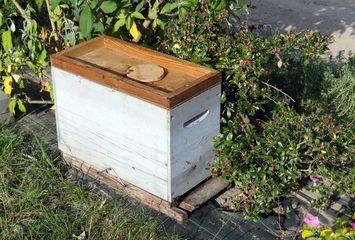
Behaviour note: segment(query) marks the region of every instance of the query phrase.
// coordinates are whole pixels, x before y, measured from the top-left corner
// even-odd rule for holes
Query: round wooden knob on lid
[[[142,82],[152,82],[161,80],[165,77],[166,73],[166,70],[162,67],[157,65],[151,64],[140,64],[138,65],[132,66],[127,69],[127,73],[126,76],[135,80]]]

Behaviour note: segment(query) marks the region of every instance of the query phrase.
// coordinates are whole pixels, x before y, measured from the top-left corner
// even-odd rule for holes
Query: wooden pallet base
[[[117,192],[122,195],[127,196],[139,201],[152,208],[164,214],[178,222],[182,222],[188,218],[188,212],[192,212],[229,186],[229,183],[219,178],[212,178],[204,182],[191,191],[186,194],[179,203],[172,204],[127,182],[121,179],[119,179],[111,175],[104,171],[99,171],[89,164],[69,155],[63,153],[62,156],[64,161],[69,165],[81,171],[87,175],[115,190]]]

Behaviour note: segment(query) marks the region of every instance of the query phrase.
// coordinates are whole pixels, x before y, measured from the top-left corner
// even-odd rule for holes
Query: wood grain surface
[[[218,71],[211,69],[155,51],[130,43],[107,36],[103,36],[80,44],[72,48],[67,49],[51,56],[52,65],[61,69],[81,76],[109,87],[129,94],[153,103],[161,107],[169,109],[216,85],[221,81],[220,74]],[[148,82],[142,82],[126,77],[121,71],[128,66],[135,66],[141,64],[153,64],[163,67],[166,71],[164,77],[158,81]]]
[[[168,202],[161,199],[135,186],[104,171],[100,171],[93,166],[85,162],[71,156],[67,154],[62,154],[63,159],[66,163],[79,170],[91,177],[105,184],[115,190],[121,194],[132,198],[138,200],[152,208],[158,211],[179,222],[183,222],[188,217],[187,213],[183,210],[173,206]]]
[[[126,76],[135,80],[142,82],[153,82],[161,80],[164,78],[167,72],[166,71],[163,67],[153,64],[140,64],[132,66],[130,66],[127,70],[127,72]]]
[[[190,192],[189,193],[182,201],[179,205],[179,207],[186,210],[190,212],[192,212],[198,208],[216,195],[228,187],[230,184],[229,182],[224,180],[219,177],[215,177],[217,178],[212,178],[201,184],[194,190]]]

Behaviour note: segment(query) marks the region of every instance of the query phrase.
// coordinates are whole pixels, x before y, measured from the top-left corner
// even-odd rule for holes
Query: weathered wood
[[[200,185],[194,190],[188,193],[188,194],[182,201],[179,205],[179,207],[186,210],[190,212],[192,212],[198,208],[216,195],[228,187],[230,184],[228,181],[224,180],[219,177],[215,177],[217,178],[212,178],[208,180]]]
[[[75,158],[67,154],[62,154],[63,159],[66,163],[79,170],[91,177],[101,182],[110,187],[122,195],[130,197],[139,201],[179,222],[182,222],[187,219],[188,216],[186,212],[178,208],[174,207],[168,202],[161,199],[129,183],[110,174],[105,171],[100,171],[94,168],[96,167],[90,165],[85,162]]]
[[[179,197],[209,177],[212,174],[208,166],[215,161],[215,155],[213,149],[213,137],[219,133],[220,109],[220,100],[221,86],[218,85],[185,102],[170,111],[170,168],[170,182],[172,198]]]
[[[154,82],[163,79],[166,74],[166,70],[163,68],[157,65],[151,64],[140,64],[138,65],[132,66],[128,68],[127,73],[127,77],[143,82]]]
[[[52,75],[54,79],[54,86],[56,97],[56,114],[58,133],[58,143],[60,151],[83,160],[99,170],[110,169],[111,173],[167,201],[173,201],[167,192],[168,178],[168,155],[169,151],[168,140],[169,136],[168,117],[168,110],[159,107],[142,100],[109,88],[62,70],[52,67]]]
[[[59,149],[63,152],[84,160],[99,170],[112,169],[112,174],[117,176],[169,202],[173,202],[175,198],[181,196],[210,176],[209,164],[214,161],[213,146],[213,138],[219,131],[220,104],[219,103],[221,86],[217,85],[185,102],[171,110],[164,109],[150,103],[110,88],[52,66],[52,72],[56,97],[56,114]]]
[[[218,71],[211,69],[170,56],[110,37],[104,36],[79,45],[51,56],[52,65],[109,87],[149,101],[159,106],[166,108],[172,108],[185,101],[212,87],[221,81],[220,75]],[[143,64],[153,64],[158,65],[166,69],[166,74],[160,81],[150,82],[140,82],[126,77],[122,72],[122,63],[132,66]]]
[[[59,149],[64,153],[83,160],[100,171],[110,169],[110,174],[120,178],[168,202],[173,202],[210,176],[209,166],[215,159],[213,152],[213,137],[219,132],[220,120],[220,95],[221,91],[220,76],[217,71],[129,43],[104,36],[79,45],[52,56],[52,74],[56,99],[56,115]],[[154,71],[152,75],[147,74],[147,70]],[[138,80],[126,77],[127,72],[130,77]],[[149,82],[161,78],[159,81]]]
[[[232,200],[233,196],[236,196],[243,193],[242,192],[240,189],[239,189],[235,187],[229,189],[222,194],[216,198],[216,201],[219,206],[229,210],[234,210],[233,203],[232,205],[231,198]]]

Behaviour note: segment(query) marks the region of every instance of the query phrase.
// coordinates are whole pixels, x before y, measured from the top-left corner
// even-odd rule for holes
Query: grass
[[[52,158],[47,155],[39,143],[34,140],[28,139],[20,134],[15,134],[7,127],[0,127],[0,239],[106,239],[177,239],[177,236],[169,236],[164,230],[160,221],[149,216],[139,211],[122,198],[108,200],[97,192],[79,184],[72,178],[64,175],[60,158]]]

